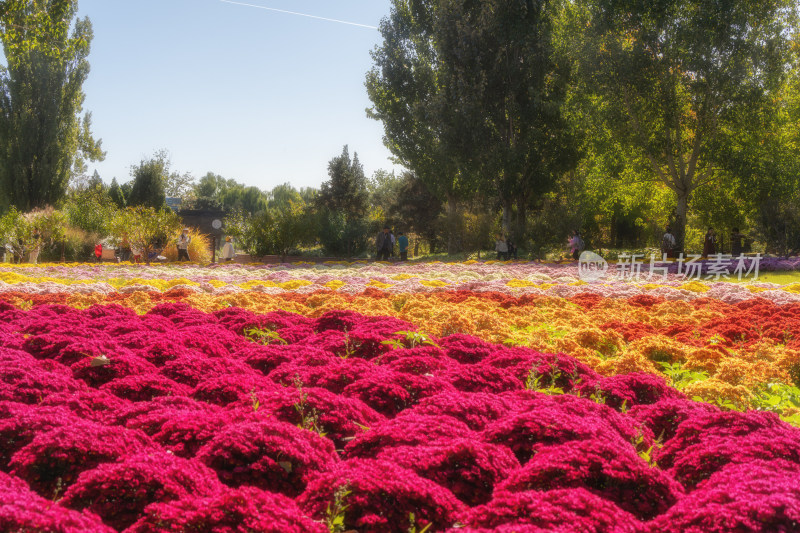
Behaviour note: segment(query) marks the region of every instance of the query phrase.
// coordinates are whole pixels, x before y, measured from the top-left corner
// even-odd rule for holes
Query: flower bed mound
[[[346,311],[315,312],[314,319],[280,311],[261,314],[230,307],[209,314],[179,302],[159,304],[146,314],[135,314],[118,306],[94,306],[84,310],[45,304],[27,311],[5,309],[0,329],[0,473],[0,523],[0,531],[118,531],[300,532],[323,533],[331,527],[363,533],[417,530],[479,532],[800,531],[800,431],[768,412],[734,412],[689,400],[660,377],[642,372],[605,377],[569,355],[494,344],[462,333],[441,338],[418,334],[409,322]],[[603,299],[587,300],[593,310],[605,313]],[[706,302],[696,312],[712,313],[721,305]],[[662,306],[662,302],[636,306],[642,312]],[[689,324],[680,334],[692,335]]]
[[[414,471],[420,476],[431,480],[448,489],[466,505],[473,506],[489,502],[496,485],[506,478],[515,470],[519,468],[519,463],[508,448],[469,439],[443,439],[432,444],[386,448],[378,454],[377,458]]]
[[[0,472],[0,531],[17,533],[36,532],[61,533],[115,533],[114,529],[102,523],[99,517],[87,511],[77,512],[54,504],[50,501],[30,491],[25,483],[19,479]]]
[[[77,510],[87,509],[100,516],[104,522],[121,531],[137,521],[146,506],[155,502],[165,502],[181,498],[210,495],[222,489],[213,471],[194,461],[189,461],[161,452],[150,454],[140,454],[128,456],[116,463],[106,463],[81,474],[76,482],[66,492],[60,504]]]
[[[552,490],[547,492],[531,491],[513,493],[501,492],[488,504],[474,508],[470,511],[466,521],[472,527],[495,531],[536,531],[592,532],[639,533],[643,524],[633,516],[612,503],[582,488]]]
[[[720,533],[734,531],[745,531],[759,533],[797,531],[800,526],[800,467],[796,464],[779,460],[767,461],[756,459],[747,463],[730,464],[712,475],[665,513],[651,522],[648,531],[652,533]]]
[[[365,459],[351,459],[339,465],[331,471],[317,476],[298,499],[299,506],[318,520],[324,518],[330,505],[338,498],[344,506],[343,530],[356,530],[362,533],[405,533],[412,528],[411,518],[412,514],[417,527],[423,528],[429,524],[433,531],[445,529],[464,515],[466,508],[450,491],[431,481],[420,477],[412,471],[384,461]]]
[[[263,491],[253,487],[242,487],[238,489],[224,489],[211,496],[189,497],[166,503],[155,503],[145,509],[144,516],[126,530],[126,533],[160,533],[164,531],[173,531],[223,533],[273,533],[279,531],[283,533],[324,533],[328,530],[322,523],[316,522],[304,515],[292,499],[282,495]]]
[[[667,511],[683,494],[683,487],[664,472],[652,466],[639,457],[632,445],[620,446],[618,442],[611,442],[601,439],[589,441],[573,441],[542,448],[522,467],[511,473],[498,487],[498,491],[521,492],[530,490],[547,491],[555,489],[582,488],[613,502],[621,508],[643,520],[650,519]]]
[[[315,433],[284,422],[267,419],[262,421],[238,423],[226,426],[199,450],[197,459],[216,471],[222,483],[234,487],[249,485],[294,497],[300,494],[311,476],[315,473],[328,470],[339,461],[331,442]]]
[[[9,463],[11,473],[27,481],[34,491],[46,498],[51,499],[57,496],[61,490],[75,482],[79,474],[106,462],[111,462],[130,454],[155,449],[155,445],[143,432],[112,426],[107,426],[86,422],[80,422],[61,427],[57,427],[37,433],[31,442],[15,453]]]

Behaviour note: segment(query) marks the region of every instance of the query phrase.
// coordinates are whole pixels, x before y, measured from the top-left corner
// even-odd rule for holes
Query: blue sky
[[[393,169],[388,150],[382,144],[382,124],[366,117],[365,110],[370,104],[363,82],[372,62],[369,52],[381,41],[378,30],[281,13],[213,0],[79,0],[80,16],[90,17],[95,34],[89,59],[92,69],[85,86],[85,110],[93,112],[93,133],[102,140],[107,156],[104,162],[89,165],[108,183],[115,176],[121,183],[130,180],[130,166],[161,149],[169,150],[173,170],[191,173],[198,178],[210,171],[265,190],[287,181],[297,187],[318,186],[327,179],[327,163],[347,145],[358,154],[368,176],[378,169]],[[390,13],[390,0],[239,0],[245,3],[374,26]]]

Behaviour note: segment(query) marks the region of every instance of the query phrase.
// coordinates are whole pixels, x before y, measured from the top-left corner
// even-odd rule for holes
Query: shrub
[[[412,528],[410,517],[414,516],[416,527],[423,528],[429,524],[433,530],[441,530],[453,525],[465,512],[465,506],[455,498],[451,492],[433,482],[418,476],[412,471],[385,461],[361,459],[353,459],[340,464],[330,472],[318,474],[297,501],[301,508],[317,519],[325,519],[329,508],[334,508],[338,494],[344,509],[343,530],[356,530],[362,533],[405,533]]]

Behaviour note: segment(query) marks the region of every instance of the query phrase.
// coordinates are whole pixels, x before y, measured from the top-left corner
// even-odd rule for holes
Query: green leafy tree
[[[487,0],[479,3],[469,0],[394,0],[391,15],[380,25],[384,41],[373,53],[375,66],[367,78],[367,89],[373,105],[368,114],[384,123],[385,143],[401,163],[414,172],[436,196],[447,201],[447,220],[458,220],[458,202],[480,194],[499,200],[506,230],[512,229],[512,213],[516,212],[516,231],[524,235],[529,202],[550,189],[559,174],[573,168],[578,157],[571,129],[562,112],[569,72],[569,62],[556,57],[552,39],[557,2]],[[457,225],[448,223],[448,250],[453,252]]]
[[[159,243],[163,246],[179,233],[181,228],[181,221],[177,214],[166,208],[157,209],[150,207],[139,205],[120,210],[111,221],[110,230],[117,244],[124,239],[130,244],[131,248],[140,250],[145,260],[149,265],[149,256]]]
[[[225,217],[224,222],[224,226],[225,232],[233,238],[236,244],[237,248],[253,256],[260,256],[268,253],[267,242],[264,234],[263,227],[258,224],[254,216],[241,209],[236,209]]]
[[[131,166],[131,174],[133,178],[132,188],[127,198],[127,206],[144,206],[158,209],[165,205],[166,187],[169,174],[170,162],[166,151],[160,151],[149,159],[144,159],[137,165]]]
[[[341,155],[334,158],[329,162],[328,168],[329,180],[322,184],[317,201],[323,207],[331,211],[342,213],[345,217],[355,219],[362,218],[366,215],[368,208],[368,195],[367,182],[362,166],[358,160],[357,153],[351,160],[349,153],[348,146],[345,145]]]
[[[320,225],[320,240],[327,251],[334,254],[351,256],[359,254],[366,250],[371,226],[367,219],[369,211],[369,196],[366,177],[356,154],[351,160],[347,146],[346,145],[341,155],[332,159],[328,165],[329,180],[323,183],[316,199]]]
[[[384,143],[399,163],[416,174],[434,195],[447,202],[448,215],[452,218],[457,217],[459,200],[475,193],[475,166],[464,166],[471,156],[463,150],[472,145],[463,139],[472,131],[473,124],[465,123],[466,114],[461,111],[460,94],[446,83],[443,61],[436,47],[436,32],[438,0],[393,0],[390,15],[380,23],[380,31],[384,40],[372,53],[374,66],[367,75],[366,84],[368,95],[373,105],[367,111],[369,117],[381,121],[384,128]],[[448,236],[448,251],[454,251],[455,234]]]
[[[316,236],[316,229],[313,199],[311,203],[306,200],[301,193],[287,183],[274,187],[269,195],[271,199],[265,212],[266,216],[264,221],[269,228],[268,232],[271,236],[270,246],[280,255],[284,258],[293,250],[302,245],[313,241]]]
[[[395,228],[406,233],[414,233],[422,237],[428,242],[430,249],[434,251],[439,235],[438,227],[440,226],[437,222],[442,212],[443,206],[441,200],[430,192],[424,182],[410,172],[404,172],[399,179],[399,185],[393,200],[387,207],[387,218]]]
[[[195,178],[190,173],[186,172],[186,173],[173,172],[168,175],[165,187],[166,196],[176,198],[180,198],[186,202],[191,202],[194,189]]]
[[[101,183],[92,185],[82,190],[75,190],[70,192],[63,206],[63,210],[70,225],[101,238],[107,237],[110,232],[110,223],[118,211],[118,207]]]
[[[398,200],[400,189],[403,183],[402,177],[397,176],[394,172],[390,172],[383,170],[379,170],[374,173],[372,177],[368,182],[369,201],[372,207],[386,211],[390,205],[396,204]]]
[[[504,0],[447,0],[439,3],[434,26],[436,49],[442,65],[440,81],[459,103],[460,123],[469,127],[458,137],[464,143],[456,153],[462,154],[460,165],[467,172],[480,174],[481,178],[477,191],[483,191],[497,199],[502,209],[502,226],[507,233],[525,234],[528,202],[550,190],[558,176],[574,168],[578,159],[574,135],[562,111],[570,72],[570,63],[559,56],[553,42],[559,3],[555,1],[528,1],[508,2]],[[511,218],[516,207],[516,222]]]
[[[27,213],[20,213],[16,208],[12,207],[0,220],[0,242],[6,243],[19,262],[25,261],[32,251],[46,247],[63,240],[66,223],[65,214],[50,207],[34,210]]]
[[[626,0],[584,0],[578,4],[585,12],[581,65],[586,85],[599,100],[597,109],[613,132],[632,152],[632,157],[645,161],[653,181],[661,182],[673,192],[675,200],[674,225],[678,245],[682,247],[693,192],[720,179],[728,166],[724,156],[734,136],[751,121],[759,123],[758,115],[774,96],[783,82],[790,57],[789,37],[795,18],[795,4],[787,0],[667,0],[655,2],[630,2]]]
[[[5,55],[5,66],[0,67],[0,192],[0,205],[13,205],[22,211],[55,204],[64,197],[73,170],[85,172],[84,160],[102,160],[105,156],[98,141],[93,140],[90,130],[91,118],[89,114],[81,118],[84,95],[82,87],[89,73],[88,55],[93,34],[88,18],[76,19],[77,0],[5,0],[0,3],[0,33]]]
[[[194,186],[194,190],[195,204],[200,208],[213,208],[222,209],[222,196],[228,188],[235,185],[235,181],[226,179],[220,175],[209,172],[200,178]]]
[[[240,210],[251,215],[261,212],[265,209],[268,201],[268,195],[258,188],[253,186],[248,187],[232,179],[227,179],[219,175],[209,172],[199,180],[193,189],[193,204],[199,209],[220,209],[229,212]]]
[[[124,208],[127,204],[124,191],[115,178],[113,178],[108,193],[110,198],[118,208]]]

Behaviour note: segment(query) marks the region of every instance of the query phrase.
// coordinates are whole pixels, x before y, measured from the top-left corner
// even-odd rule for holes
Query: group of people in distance
[[[396,243],[399,250],[399,257],[400,261],[407,261],[407,257],[409,242],[407,236],[402,232],[398,232],[397,238],[389,226],[384,226],[383,230],[378,233],[376,240],[376,260],[381,261],[388,261],[390,257],[394,257],[394,248]]]
[[[144,260],[144,254],[142,250],[130,244],[127,238],[123,237],[118,247],[116,256],[118,261],[129,261],[138,262]],[[189,252],[190,246],[192,239],[189,228],[185,228],[175,242],[177,249],[177,261],[192,261]],[[164,246],[160,240],[153,241],[147,259],[152,262],[166,262],[167,258],[162,255]],[[220,258],[224,261],[233,261],[235,254],[231,237],[228,235],[222,248]],[[103,243],[97,243],[94,250],[96,261],[102,262],[103,247]]]
[[[513,242],[502,234],[498,232],[494,250],[497,252],[497,260],[504,260],[517,259],[517,248]]]
[[[671,231],[671,227],[667,226],[661,242],[661,253],[670,259],[677,257],[676,240]],[[702,257],[710,257],[718,254],[718,247],[717,236],[713,228],[709,227],[704,237]],[[736,258],[745,252],[745,247],[744,243],[747,238],[745,234],[741,233],[738,227],[733,227],[731,234],[731,255]]]

